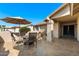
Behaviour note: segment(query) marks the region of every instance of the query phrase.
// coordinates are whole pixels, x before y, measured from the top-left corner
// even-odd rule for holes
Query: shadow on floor
[[[19,50],[18,56],[31,56],[35,55],[36,46],[35,48],[35,46],[31,46],[29,47],[26,45],[17,45],[19,46],[14,46],[14,49]]]

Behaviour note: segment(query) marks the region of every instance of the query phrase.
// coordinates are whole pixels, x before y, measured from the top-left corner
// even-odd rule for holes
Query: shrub
[[[19,32],[23,35],[29,31],[30,31],[30,28],[25,27],[21,27],[19,30]]]

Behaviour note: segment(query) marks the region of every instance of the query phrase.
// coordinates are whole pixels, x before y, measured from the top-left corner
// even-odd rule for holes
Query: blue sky
[[[35,24],[41,22],[49,15],[53,12],[59,7],[63,4],[61,3],[0,3],[0,18],[9,17],[9,16],[14,17],[18,17],[19,16],[24,18],[32,22],[32,24]],[[1,25],[14,26],[13,24],[9,24],[1,21],[0,22]]]

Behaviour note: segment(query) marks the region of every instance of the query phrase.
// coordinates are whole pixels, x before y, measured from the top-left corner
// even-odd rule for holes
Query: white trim
[[[77,23],[73,22],[75,23],[64,23],[61,25],[75,25]]]
[[[62,5],[50,14],[49,17],[55,13],[58,11],[56,10],[58,10],[65,5],[67,4],[65,3],[62,4]]]

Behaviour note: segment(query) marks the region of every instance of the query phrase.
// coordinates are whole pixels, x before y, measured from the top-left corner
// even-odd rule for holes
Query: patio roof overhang
[[[40,26],[46,26],[48,24],[45,23],[43,24],[38,24],[34,25],[35,27]]]
[[[79,4],[77,3],[76,5],[74,2],[73,4],[69,4],[68,2],[67,4],[64,4],[59,8],[52,15],[49,16],[50,19],[54,20],[54,21],[60,21],[60,22],[69,22],[69,21],[75,21],[77,19],[77,17],[79,17]],[[64,8],[67,9],[66,13],[64,13],[65,11]],[[68,6],[69,9],[66,8]],[[68,14],[67,12],[69,12]],[[59,12],[61,12],[59,13]],[[63,12],[63,13],[62,12]],[[57,15],[56,15],[57,14]],[[61,15],[62,14],[62,15]]]
[[[77,17],[75,16],[68,15],[64,16],[56,18],[52,18],[53,21],[65,22],[71,22],[76,21]]]

